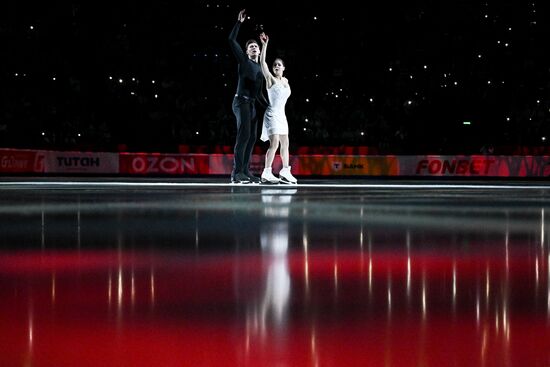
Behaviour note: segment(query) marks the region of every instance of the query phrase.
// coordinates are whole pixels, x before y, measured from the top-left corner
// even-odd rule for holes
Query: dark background
[[[495,153],[509,153],[521,146],[545,147],[550,136],[548,95],[550,91],[549,32],[549,13],[543,1],[383,1],[381,3],[341,1],[325,6],[312,1],[239,2],[181,1],[120,1],[107,4],[83,2],[38,3],[26,1],[0,3],[1,72],[0,147],[117,151],[115,150],[177,152],[179,145],[233,146],[236,123],[230,108],[237,81],[237,65],[226,40],[241,8],[246,8],[249,17],[242,25],[238,40],[243,46],[247,39],[257,37],[256,26],[262,24],[271,41],[267,57],[269,65],[276,56],[284,59],[292,93],[287,105],[292,150],[299,146],[369,146],[384,154],[468,154],[484,152],[492,145]]]

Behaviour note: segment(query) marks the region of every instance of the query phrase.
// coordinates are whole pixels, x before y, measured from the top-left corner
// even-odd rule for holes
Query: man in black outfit
[[[234,159],[231,180],[234,183],[260,183],[260,178],[253,175],[249,172],[249,164],[250,160],[256,140],[258,120],[256,114],[256,108],[255,104],[258,98],[261,98],[261,89],[263,81],[263,76],[259,62],[260,48],[257,40],[249,40],[246,44],[246,54],[236,40],[241,24],[246,18],[244,9],[238,13],[238,20],[231,32],[229,36],[229,44],[238,62],[238,81],[237,90],[232,105],[232,109],[235,115],[237,124],[237,130],[236,143],[234,149]]]

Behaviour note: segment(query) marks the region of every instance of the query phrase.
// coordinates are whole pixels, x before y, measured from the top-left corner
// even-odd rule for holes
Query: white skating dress
[[[277,134],[285,135],[289,132],[287,119],[285,112],[285,107],[287,100],[291,93],[290,87],[285,85],[281,82],[276,82],[267,90],[269,101],[269,105],[266,109],[264,116],[261,137],[259,138],[263,141],[268,141],[270,135]]]

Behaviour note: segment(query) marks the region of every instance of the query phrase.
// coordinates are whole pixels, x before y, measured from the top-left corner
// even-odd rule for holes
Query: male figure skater
[[[238,83],[236,93],[233,99],[232,108],[237,124],[237,132],[236,141],[234,149],[234,159],[231,180],[232,183],[258,183],[261,181],[259,177],[252,175],[249,170],[249,166],[250,160],[256,140],[258,119],[257,119],[255,102],[261,95],[261,89],[263,80],[263,76],[259,62],[260,48],[257,40],[251,39],[246,42],[246,52],[243,51],[236,39],[241,25],[246,17],[244,8],[238,15],[238,19],[229,36],[229,43],[233,53],[238,61]]]

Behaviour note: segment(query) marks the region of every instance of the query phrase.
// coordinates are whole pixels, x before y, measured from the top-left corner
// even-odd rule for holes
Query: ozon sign
[[[156,156],[135,156],[137,157],[132,157],[130,165],[130,171],[133,173],[140,173],[144,174],[155,173],[173,174],[190,173],[198,173],[195,164],[195,159],[192,157]]]

